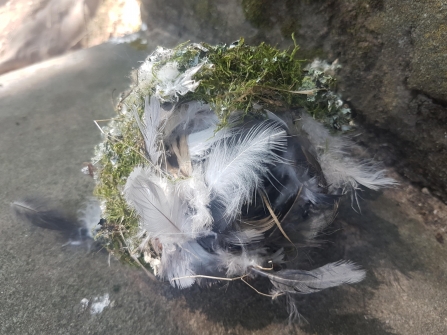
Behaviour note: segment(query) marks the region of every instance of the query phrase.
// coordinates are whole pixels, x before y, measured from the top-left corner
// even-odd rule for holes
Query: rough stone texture
[[[362,214],[355,213],[348,202],[342,206],[331,233],[322,237],[326,242],[323,248],[308,251],[310,267],[344,258],[355,261],[367,270],[367,280],[357,285],[345,286],[298,298],[298,307],[306,321],[288,327],[284,300],[274,301],[258,294],[241,282],[218,285],[210,289],[195,286],[186,290],[175,290],[167,283],[153,283],[139,270],[111,259],[109,267],[106,253],[93,250],[89,253],[86,246],[62,246],[66,241],[53,232],[31,227],[10,217],[9,203],[31,193],[54,199],[54,205],[73,213],[92,192],[93,180],[79,172],[83,163],[90,160],[94,147],[100,140],[100,133],[91,120],[114,117],[113,107],[122,91],[127,89],[129,72],[152,50],[167,39],[175,42],[175,36],[154,34],[148,37],[149,49],[143,52],[129,46],[108,44],[75,53],[0,76],[0,276],[0,334],[13,334],[249,334],[264,335],[271,334],[370,335],[393,334],[410,335],[447,334],[447,247],[441,241],[446,237],[447,206],[431,196],[427,190],[421,193],[403,180],[398,188],[388,190],[381,194],[362,193]],[[110,304],[101,313],[91,314],[91,308],[95,298],[109,293]]]
[[[381,144],[391,148],[395,166],[412,181],[425,185],[429,185],[436,194],[446,199],[447,173],[444,168],[447,163],[447,105],[438,99],[445,99],[447,90],[447,45],[444,41],[442,26],[447,20],[447,8],[444,1],[429,1],[424,3],[416,1],[376,1],[376,7],[363,1],[363,11],[359,3],[335,2],[330,6],[333,13],[330,19],[331,32],[327,39],[332,40],[330,55],[339,58],[344,67],[340,73],[339,89],[350,102],[360,121],[371,129],[375,136],[370,136],[369,143],[376,136]],[[437,40],[434,36],[436,31],[440,32]],[[435,53],[435,44],[439,45]]]
[[[143,0],[142,17],[149,27],[164,27],[173,35],[185,39],[194,36],[196,41],[204,40],[213,43],[221,42],[229,43],[243,35],[248,43],[258,43],[264,41],[283,47],[291,44],[290,36],[294,31],[298,44],[302,47],[301,57],[311,59],[317,56],[330,60],[338,59],[343,66],[339,74],[338,90],[350,104],[357,116],[357,121],[368,129],[360,139],[374,149],[378,156],[397,167],[399,172],[420,185],[429,186],[433,193],[447,201],[447,78],[447,3],[443,0],[418,1],[412,0],[327,0],[301,1],[281,0],[272,2],[267,0],[192,1],[164,0]]]
[[[230,43],[242,36],[249,37],[257,33],[257,29],[251,26],[249,22],[245,19],[244,12],[238,1],[213,0],[187,0],[183,1],[173,0],[144,0],[141,7],[142,19],[147,25],[149,32],[160,30],[170,34],[177,40],[187,40],[192,38],[197,42],[203,41],[217,43],[222,41]],[[175,45],[169,45],[170,48]]]

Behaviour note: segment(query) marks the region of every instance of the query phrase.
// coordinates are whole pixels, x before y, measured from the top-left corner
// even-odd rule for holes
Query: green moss
[[[201,100],[211,104],[221,121],[221,127],[225,126],[230,115],[236,111],[253,112],[255,104],[273,111],[284,110],[301,104],[307,97],[290,92],[299,90],[303,76],[302,65],[303,61],[295,59],[295,55],[298,50],[298,45],[289,51],[282,51],[262,43],[258,47],[246,46],[242,38],[237,44],[230,47],[224,46],[215,47],[206,45],[209,51],[205,56],[214,66],[208,70],[200,72],[195,78],[202,82],[196,91],[188,95],[185,99]]]
[[[100,168],[97,178],[97,183],[94,193],[98,198],[105,201],[105,209],[103,216],[107,221],[99,232],[96,238],[101,241],[108,250],[116,254],[125,261],[133,262],[128,253],[122,252],[124,246],[126,246],[125,239],[130,238],[137,231],[138,225],[138,218],[133,210],[129,208],[123,196],[122,191],[126,182],[127,178],[135,167],[145,163],[145,156],[143,140],[141,133],[137,130],[136,125],[128,118],[121,116],[115,119],[114,124],[116,128],[114,132],[105,132],[105,138],[103,143],[104,149],[102,150],[103,154],[99,162]],[[115,134],[118,130],[119,134]]]

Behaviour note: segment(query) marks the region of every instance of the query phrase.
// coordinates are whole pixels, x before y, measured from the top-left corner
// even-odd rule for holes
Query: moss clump
[[[294,47],[291,51],[282,51],[262,43],[256,47],[245,45],[242,38],[236,44],[229,47],[225,46],[206,46],[209,50],[206,56],[209,62],[213,64],[213,67],[200,73],[196,77],[201,83],[197,90],[189,94],[186,99],[202,100],[212,105],[221,121],[221,126],[225,126],[231,113],[237,110],[246,113],[266,108],[273,111],[283,110],[300,106],[306,99],[305,95],[296,94],[291,91],[299,91],[303,78],[302,61],[294,58],[299,46]]]

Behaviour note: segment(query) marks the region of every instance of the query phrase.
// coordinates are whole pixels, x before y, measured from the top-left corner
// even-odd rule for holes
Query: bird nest
[[[95,195],[100,199],[103,219],[95,236],[112,254],[144,268],[151,277],[157,276],[180,288],[215,280],[244,280],[248,277],[267,277],[272,283],[271,296],[313,292],[344,283],[354,283],[363,279],[365,273],[349,261],[332,263],[310,271],[294,269],[300,246],[314,246],[315,238],[333,219],[340,197],[349,192],[355,197],[355,191],[361,185],[374,189],[394,183],[373,163],[348,156],[351,145],[337,136],[337,132],[347,131],[352,125],[350,110],[331,89],[335,82],[333,76],[339,65],[318,61],[308,64],[296,58],[297,46],[284,52],[268,45],[249,46],[241,40],[231,45],[183,44],[173,49],[159,48],[149,56],[136,72],[133,87],[119,103],[116,117],[104,125],[96,121],[104,136],[103,142],[97,146],[90,170],[97,181]]]

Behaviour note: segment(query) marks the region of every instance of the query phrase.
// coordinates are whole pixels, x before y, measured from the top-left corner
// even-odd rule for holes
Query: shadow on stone
[[[412,271],[423,270],[424,265],[411,245],[401,239],[396,224],[385,220],[374,214],[368,207],[368,202],[363,201],[361,214],[354,212],[348,201],[341,206],[338,217],[327,234],[320,238],[326,241],[321,248],[313,249],[308,252],[308,267],[313,268],[342,259],[352,260],[367,270],[367,278],[363,283],[351,286],[338,287],[310,295],[296,296],[297,307],[302,316],[301,321],[290,327],[298,327],[303,331],[315,334],[394,334],[385,323],[368,315],[367,309],[368,303],[374,296],[379,285],[387,284],[387,278],[378,278],[373,271],[379,267],[388,269],[399,272],[408,277]],[[210,319],[221,324],[228,330],[241,326],[248,330],[260,330],[272,324],[287,325],[288,314],[284,297],[273,300],[258,294],[241,281],[224,284],[218,284],[210,289],[196,286],[185,290],[177,290],[167,286],[163,294],[170,299],[183,297],[191,310],[203,313]],[[257,279],[255,285],[258,290],[268,293],[270,287],[268,282]],[[376,197],[365,192],[362,197],[370,199]],[[380,196],[375,201],[391,201]],[[390,281],[395,280],[394,276]]]

